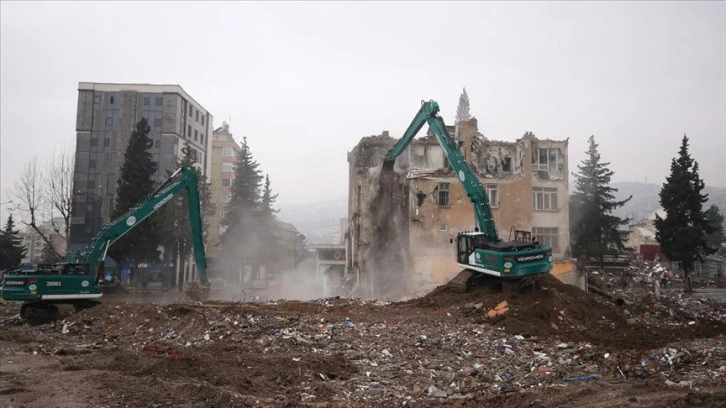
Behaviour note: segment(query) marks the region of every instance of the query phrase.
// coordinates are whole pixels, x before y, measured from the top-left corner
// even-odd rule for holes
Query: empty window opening
[[[533,171],[541,172],[545,172],[547,175],[557,177],[561,176],[564,166],[564,160],[558,148],[537,148],[533,150],[532,157]]]
[[[510,172],[512,171],[511,167],[511,163],[512,161],[511,157],[505,157],[502,161],[502,171],[506,172]]]
[[[490,184],[486,186],[487,197],[492,208],[498,208],[499,206],[498,195],[498,186],[495,184]]]
[[[552,247],[553,252],[558,253],[560,252],[559,241],[559,233],[558,228],[537,227],[533,227],[532,232],[533,238],[545,245]]]
[[[449,193],[449,183],[440,183],[438,187],[438,205],[442,207],[446,207],[450,206]]]
[[[533,188],[533,210],[550,211],[558,211],[557,202],[557,188]]]

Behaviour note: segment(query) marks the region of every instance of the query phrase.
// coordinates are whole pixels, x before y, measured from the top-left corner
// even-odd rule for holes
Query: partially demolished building
[[[347,237],[349,271],[362,296],[404,297],[446,282],[460,270],[455,261],[455,249],[451,241],[459,231],[475,230],[475,223],[472,206],[464,190],[451,170],[441,147],[431,134],[414,140],[395,162],[395,180],[380,180],[382,159],[396,141],[385,130],[381,135],[366,137],[348,154],[349,170],[349,223]],[[513,230],[529,230],[541,242],[552,246],[555,256],[562,258],[569,250],[569,234],[567,141],[541,140],[529,132],[515,142],[491,141],[478,131],[476,118],[447,128],[487,191],[500,238],[513,239]]]

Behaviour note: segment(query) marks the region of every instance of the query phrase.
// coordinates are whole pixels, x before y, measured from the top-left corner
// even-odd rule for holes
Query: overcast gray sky
[[[74,144],[78,81],[179,84],[215,116],[215,127],[231,117],[231,130],[238,140],[247,135],[252,152],[280,195],[277,203],[311,202],[345,195],[347,187],[347,154],[362,137],[388,130],[398,138],[417,110],[421,99],[438,99],[446,122],[452,124],[461,87],[466,87],[481,131],[491,139],[513,141],[529,129],[541,138],[568,139],[571,170],[583,159],[587,138],[594,133],[604,161],[610,161],[615,181],[664,182],[684,132],[690,137],[692,156],[699,161],[705,184],[726,188],[726,2],[700,2],[431,2],[293,2],[147,3],[135,2],[24,3],[0,2],[0,144],[1,154],[0,201],[5,202],[25,160]],[[8,205],[2,205],[3,224]]]

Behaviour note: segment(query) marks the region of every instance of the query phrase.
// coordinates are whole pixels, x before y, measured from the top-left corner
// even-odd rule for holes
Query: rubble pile
[[[589,286],[591,291],[602,295],[612,304],[617,304],[630,324],[656,324],[674,327],[691,326],[706,322],[726,322],[726,303],[686,294],[683,289],[683,280],[674,276],[662,265],[656,262],[645,261],[630,266],[626,269],[617,272],[605,271],[592,271],[589,276]]]
[[[450,293],[445,286],[419,299],[398,303],[335,298],[306,302],[285,301],[250,303],[223,302],[159,304],[111,302],[77,313],[64,309],[61,321],[33,326],[10,317],[0,321],[0,400],[10,406],[38,406],[38,391],[52,370],[62,373],[64,386],[84,388],[84,402],[98,407],[308,406],[468,406],[472,407],[517,406],[609,406],[601,396],[607,394],[610,402],[621,400],[624,406],[721,406],[726,398],[726,331],[722,320],[704,312],[691,325],[687,320],[678,325],[643,318],[640,312],[623,313],[632,301],[627,297],[624,307],[598,298],[545,277],[538,290],[510,294],[485,285],[465,294]],[[17,361],[38,362],[36,370],[9,370]],[[2,311],[6,318],[16,312],[6,305]]]

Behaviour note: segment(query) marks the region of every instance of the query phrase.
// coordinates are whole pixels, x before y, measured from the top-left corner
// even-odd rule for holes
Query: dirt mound
[[[520,293],[512,291],[502,291],[501,287],[489,281],[473,287],[468,293],[456,293],[445,285],[437,288],[426,296],[400,304],[405,307],[425,308],[433,310],[445,310],[458,309],[461,313],[477,322],[486,322],[514,334],[544,338],[555,337],[569,342],[585,341],[595,344],[620,349],[644,349],[656,347],[678,339],[706,338],[722,334],[726,328],[722,322],[706,321],[691,325],[670,327],[628,324],[627,305],[607,304],[574,286],[565,284],[551,276],[543,276],[537,282],[537,287]],[[509,310],[493,318],[489,318],[485,313],[505,300]]]

